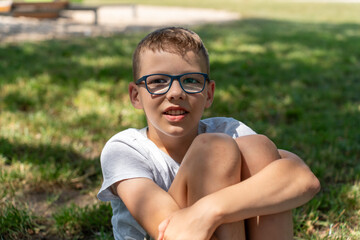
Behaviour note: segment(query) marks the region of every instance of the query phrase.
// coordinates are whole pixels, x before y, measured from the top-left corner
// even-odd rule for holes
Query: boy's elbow
[[[314,197],[320,190],[321,189],[321,185],[319,180],[308,168],[307,174],[306,181],[302,181],[305,183],[304,190],[304,192],[308,195],[310,199]]]
[[[304,195],[309,197],[308,200],[309,200],[315,196],[320,190],[321,189],[321,185],[319,180],[307,165],[297,156],[289,152],[283,151],[279,153],[281,153],[282,157],[284,155],[289,159],[293,160],[293,163],[296,163],[297,167],[296,168],[298,172],[296,179],[298,179],[296,181],[301,190],[303,194]]]
[[[313,179],[311,188],[313,192],[314,196],[315,195],[321,190],[321,185],[319,179],[314,175],[313,174]]]

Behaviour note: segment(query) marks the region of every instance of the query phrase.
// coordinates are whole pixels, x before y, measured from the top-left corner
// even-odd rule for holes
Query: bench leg
[[[98,25],[98,13],[96,9],[94,12],[94,25]]]

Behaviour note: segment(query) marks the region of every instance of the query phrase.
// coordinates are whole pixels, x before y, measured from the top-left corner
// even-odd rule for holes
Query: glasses
[[[190,94],[199,93],[203,91],[205,86],[206,81],[210,81],[208,75],[204,73],[194,72],[190,73],[187,73],[179,75],[158,74],[154,74],[146,75],[138,79],[136,82],[137,85],[144,81],[147,90],[150,94],[157,95],[161,95],[167,93],[171,87],[174,80],[178,80],[180,85],[184,92]]]

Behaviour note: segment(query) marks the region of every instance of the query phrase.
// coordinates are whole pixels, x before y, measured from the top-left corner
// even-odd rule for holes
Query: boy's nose
[[[176,99],[183,98],[185,94],[185,93],[181,87],[179,82],[180,81],[174,80],[169,90],[166,95],[170,99]]]

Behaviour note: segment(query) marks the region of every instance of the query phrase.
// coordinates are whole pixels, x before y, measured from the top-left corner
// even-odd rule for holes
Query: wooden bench
[[[61,12],[66,10],[83,11],[92,11],[94,14],[94,24],[98,24],[98,7],[94,6],[87,6],[70,4],[69,1],[53,1],[51,2],[13,2],[10,7],[9,11],[4,11],[0,12],[0,15],[6,16],[21,17],[29,17],[41,19],[55,19],[61,17]]]
[[[16,2],[12,3],[11,12],[13,17],[30,17],[42,19],[45,18],[58,18],[60,15],[61,10],[62,10],[68,7],[69,3],[68,1],[54,1],[52,2]]]
[[[49,2],[13,2],[11,6],[9,11],[1,11],[0,15],[18,17],[31,17],[41,19],[55,19],[61,17],[61,13],[66,10],[77,11],[92,11],[94,14],[94,24],[97,25],[98,23],[98,6],[87,6],[76,4],[72,4],[67,1],[55,1]],[[132,9],[133,18],[137,18],[137,10],[135,4],[114,4],[113,6],[123,5],[130,6]],[[110,5],[100,5],[103,6],[112,6]]]

